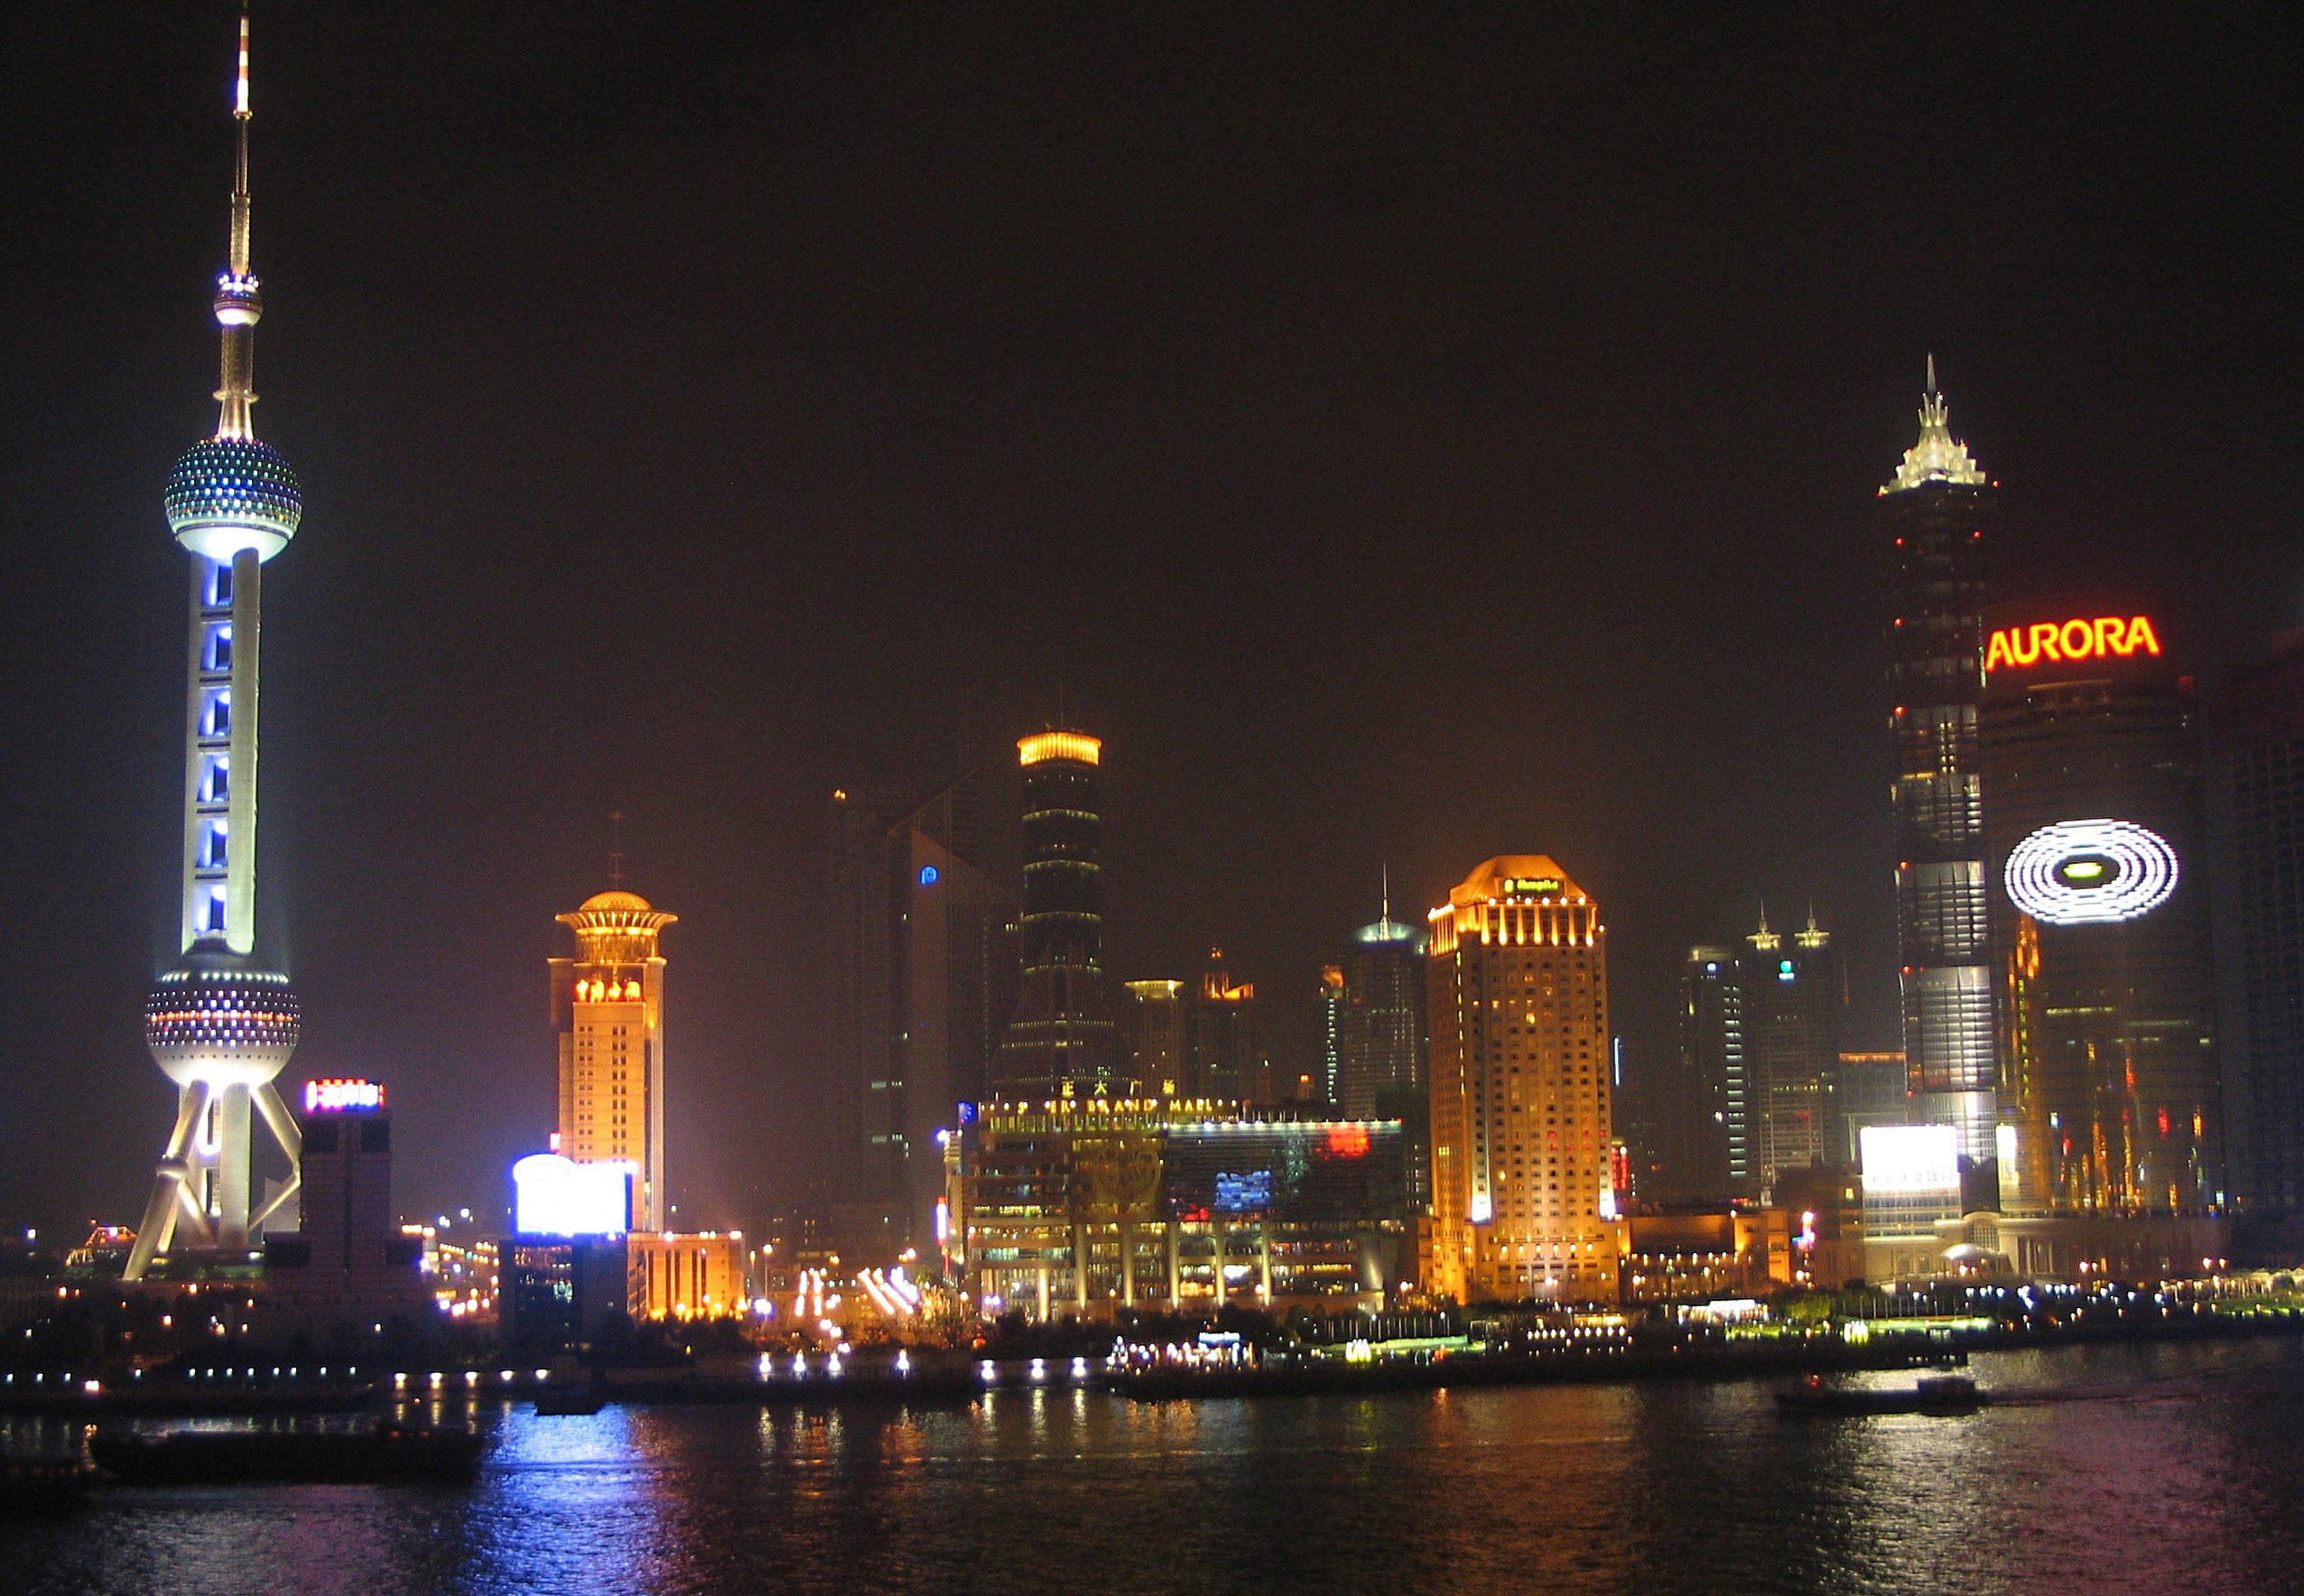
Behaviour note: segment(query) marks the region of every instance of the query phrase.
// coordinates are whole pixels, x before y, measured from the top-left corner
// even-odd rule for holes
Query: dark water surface
[[[478,1484],[455,1490],[333,1487],[104,1492],[88,1508],[55,1520],[0,1519],[0,1592],[399,1592],[1062,1591],[1115,1596],[1154,1591],[2092,1592],[2304,1591],[2304,1343],[2284,1338],[2199,1347],[2088,1349],[1986,1355],[1974,1369],[1983,1384],[2057,1396],[1959,1418],[1782,1419],[1765,1384],[1657,1384],[1145,1405],[1073,1389],[999,1393],[969,1409],[823,1413],[726,1408],[625,1410],[547,1420],[498,1404],[478,1410],[501,1440]]]

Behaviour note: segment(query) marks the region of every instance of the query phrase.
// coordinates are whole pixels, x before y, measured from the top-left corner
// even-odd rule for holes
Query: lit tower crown
[[[172,469],[163,501],[170,530],[192,557],[182,870],[181,960],[162,979],[147,1005],[147,1044],[180,1091],[179,1114],[125,1273],[139,1279],[181,1234],[200,1246],[245,1252],[252,1231],[295,1193],[300,1137],[273,1083],[297,1045],[298,1004],[284,977],[254,968],[260,566],[286,547],[302,520],[301,491],[285,458],[253,435],[253,330],[263,309],[250,260],[248,20],[241,16],[234,107],[237,144],[226,271],[219,277],[212,307],[223,334],[218,431],[191,447]],[[259,1113],[289,1162],[289,1176],[268,1201],[251,1210],[252,1113]]]
[[[1964,445],[1948,432],[1948,404],[1937,386],[1932,354],[1927,359],[1924,396],[1919,412],[1920,435],[1913,447],[1908,449],[1892,481],[1880,490],[1884,494],[1911,490],[1930,483],[1946,483],[1967,487],[1985,484],[1986,475]]]

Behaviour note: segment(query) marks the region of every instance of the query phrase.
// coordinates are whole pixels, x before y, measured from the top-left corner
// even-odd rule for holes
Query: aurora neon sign
[[[2001,628],[1992,633],[1987,644],[1983,670],[2030,667],[2043,662],[2072,662],[2161,654],[2162,649],[2150,617],[2141,615],[2124,618],[2114,616],[2076,618]]]
[[[2118,923],[2136,919],[2160,906],[2173,895],[2180,875],[2179,860],[2174,848],[2158,834],[2132,822],[2105,819],[2057,822],[2035,830],[2011,851],[2002,877],[2015,906],[2039,922],[2058,926]]]

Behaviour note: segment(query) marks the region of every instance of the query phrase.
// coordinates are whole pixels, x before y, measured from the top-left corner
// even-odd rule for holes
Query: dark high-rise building
[[[2233,1191],[2238,1202],[2260,1211],[2304,1214],[2304,632],[2285,632],[2276,638],[2272,655],[2234,677],[2212,722],[2214,754],[2210,794],[2224,868],[2217,885],[2219,989],[2225,1021],[2221,1031]]]
[[[892,1118],[885,1100],[891,1078],[888,1018],[893,1012],[889,830],[909,807],[903,794],[888,786],[837,789],[831,795],[828,814],[827,932],[831,957],[828,997],[830,1074],[834,1089],[835,1141],[842,1150],[831,1199],[841,1212],[841,1231],[885,1239],[895,1232],[902,1170],[887,1141],[865,1127],[885,1127]]]
[[[900,1155],[908,1245],[925,1253],[933,1238],[935,1203],[943,1193],[943,1166],[936,1135],[959,1124],[957,1104],[988,1096],[992,1065],[1016,994],[1016,953],[1009,905],[982,868],[976,780],[965,775],[920,806],[892,830],[890,898],[895,909],[888,1119],[866,1127],[871,1137],[885,1136]]]
[[[1189,1029],[1183,982],[1172,979],[1147,979],[1123,982],[1120,1034],[1129,1075],[1147,1095],[1164,1098],[1189,1095]]]
[[[1772,1192],[1781,1174],[1837,1161],[1836,1147],[1844,1138],[1837,1125],[1836,1095],[1844,995],[1836,955],[1811,913],[1807,928],[1787,937],[1765,927],[1750,937],[1742,980],[1743,1062],[1749,1084],[1758,1183]]]
[[[1831,1151],[1831,1164],[1853,1168],[1860,1163],[1861,1132],[1867,1127],[1906,1125],[1910,1102],[1905,1058],[1900,1052],[1843,1052],[1838,1063],[1835,1119],[1840,1138]]]
[[[2081,595],[1989,610],[1981,748],[2008,1129],[2001,1174],[2002,1201],[2016,1212],[2195,1212],[2224,1204],[2225,1187],[2196,716],[2191,682],[2173,671],[2160,618],[2136,601]]]
[[[1987,541],[1995,521],[1996,488],[1963,444],[1953,439],[1930,357],[1918,441],[1880,496],[1880,513],[1890,543],[1887,691],[1894,763],[1892,786],[1904,1040],[1917,1122],[1957,1125],[1964,1155],[1978,1162],[1993,1156],[1997,1081],[1982,829],[1983,801],[1978,775],[1978,725]]]
[[[1017,744],[1024,784],[1024,895],[1020,919],[1021,982],[1017,1001],[995,1063],[994,1090],[1004,1100],[1029,1100],[1128,1088],[1101,969],[1101,821],[1095,782],[1101,743],[1092,736],[1063,729],[1027,736]]]
[[[391,1200],[391,1122],[383,1085],[366,1080],[329,1079],[309,1081],[304,1089],[299,1162],[301,1211],[298,1229],[265,1237],[265,1305],[273,1314],[308,1323],[339,1317],[370,1321],[395,1313],[419,1323],[432,1317],[432,1284],[422,1275],[423,1237],[401,1232]]]
[[[1191,1081],[1194,1095],[1221,1100],[1276,1100],[1258,1044],[1253,983],[1233,981],[1224,966],[1222,948],[1212,948],[1197,992],[1188,1008]]]
[[[869,1255],[928,1246],[944,1175],[935,1133],[957,1124],[956,1104],[987,1095],[991,1062],[1016,994],[1009,907],[983,869],[978,783],[966,773],[921,803],[906,807],[888,791],[834,794],[831,915],[835,935],[834,1000],[836,1057],[844,1075],[849,1147],[834,1226],[842,1245]]]
[[[1397,1111],[1408,1100],[1426,1097],[1426,955],[1428,937],[1421,929],[1389,919],[1388,901],[1378,921],[1357,930],[1342,959],[1344,1006],[1342,1016],[1342,1104],[1346,1118],[1359,1119]]]
[[[1690,948],[1682,976],[1680,1069],[1678,1079],[1654,1094],[1657,1145],[1668,1194],[1716,1199],[1753,1193],[1758,1183],[1751,1096],[1746,1064],[1741,961],[1730,948],[1706,945]]]

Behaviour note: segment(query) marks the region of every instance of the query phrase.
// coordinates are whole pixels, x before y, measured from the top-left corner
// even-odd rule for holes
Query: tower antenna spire
[[[620,812],[611,812],[612,840],[610,854],[611,887],[621,890],[623,885],[625,856],[621,837],[621,829],[625,815]]]
[[[1380,915],[1381,921],[1389,924],[1389,861],[1380,865],[1381,884],[1380,899],[1381,909]]]
[[[1926,372],[1924,386],[1925,392],[1929,394],[1934,394],[1938,392],[1933,355],[1931,351],[1926,357]]]
[[[222,329],[222,376],[216,396],[221,406],[217,437],[247,441],[255,437],[250,409],[257,397],[253,391],[253,329],[261,315],[261,302],[251,263],[251,202],[249,190],[250,61],[249,14],[244,5],[240,18],[233,117],[236,123],[235,179],[230,201],[227,269],[218,280],[213,310]]]

